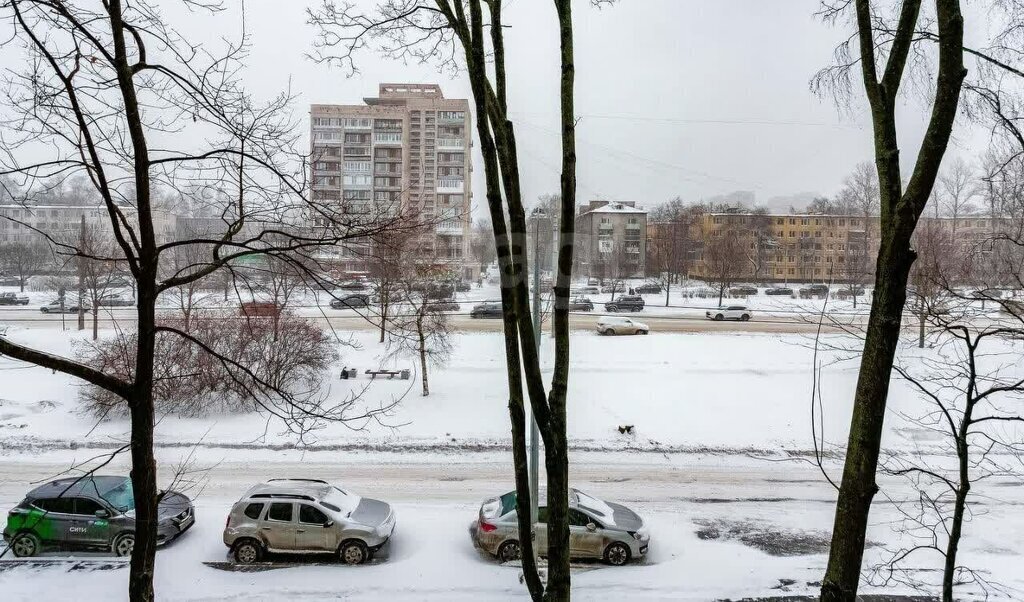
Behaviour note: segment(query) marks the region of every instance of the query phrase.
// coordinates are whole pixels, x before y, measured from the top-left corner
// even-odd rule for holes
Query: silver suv
[[[370,559],[374,553],[386,544],[395,529],[395,515],[389,504],[378,500],[364,498],[320,480],[306,479],[273,479],[265,483],[253,486],[231,509],[223,534],[223,540],[237,562],[245,564],[258,562],[265,553],[334,554],[345,564],[360,564]]]

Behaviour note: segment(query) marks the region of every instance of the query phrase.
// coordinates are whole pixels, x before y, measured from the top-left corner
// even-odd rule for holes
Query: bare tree
[[[976,208],[972,201],[979,195],[980,191],[973,169],[962,157],[958,157],[939,175],[936,201],[938,201],[936,211],[941,211],[952,218],[952,234],[955,238],[959,218],[974,213]]]
[[[671,286],[680,282],[688,275],[695,254],[700,243],[695,239],[702,213],[702,207],[693,205],[687,206],[678,198],[656,207],[649,215],[649,227],[653,232],[648,241],[646,262],[649,270],[653,270],[665,291],[665,305],[669,306]]]
[[[573,24],[570,0],[553,0],[559,28],[562,165],[559,213],[559,239],[553,323],[555,354],[551,384],[546,390],[537,352],[538,326],[530,316],[525,206],[522,198],[514,124],[509,117],[502,4],[497,0],[385,0],[370,14],[364,14],[351,4],[326,0],[320,9],[311,12],[310,19],[320,30],[318,58],[354,71],[353,54],[370,46],[393,58],[436,62],[447,68],[465,67],[471,86],[477,120],[478,140],[484,163],[486,195],[500,269],[507,373],[520,538],[526,586],[534,600],[569,600],[568,460],[566,422],[566,400],[569,371],[569,293],[573,262],[576,191],[576,146],[575,141]],[[524,403],[528,398],[544,444],[547,479],[548,583],[542,584],[534,562],[532,541],[524,535],[532,531],[526,449]]]
[[[746,251],[738,233],[730,229],[714,230],[704,243],[703,258],[709,280],[717,285],[718,291],[718,303],[721,307],[726,290],[746,272],[747,258]]]
[[[298,137],[288,109],[292,97],[285,93],[264,103],[251,98],[236,82],[247,51],[245,35],[239,45],[226,41],[223,49],[192,43],[163,18],[162,12],[149,2],[112,0],[89,6],[44,0],[7,0],[0,4],[0,15],[13,27],[3,47],[25,57],[20,70],[8,73],[3,100],[7,112],[1,126],[5,142],[0,172],[27,181],[26,196],[53,177],[83,176],[93,191],[118,249],[116,260],[126,265],[138,293],[131,368],[126,375],[109,374],[88,365],[0,338],[0,354],[69,374],[125,400],[130,418],[131,475],[138,529],[127,584],[132,601],[153,601],[158,492],[157,467],[153,452],[155,367],[158,341],[168,337],[186,340],[236,370],[247,371],[188,331],[156,320],[157,296],[211,275],[243,257],[262,255],[311,257],[316,250],[356,236],[367,236],[394,223],[385,220],[353,219],[305,195],[306,153],[295,148]],[[207,209],[218,228],[208,235],[168,240],[158,227],[157,188],[192,191],[212,204]],[[183,267],[168,276],[162,266],[180,246],[197,245],[209,251],[202,262]],[[192,20],[220,5],[190,2]],[[292,392],[270,388],[266,390],[287,405],[295,399]],[[307,228],[311,216],[320,216],[325,227]],[[85,250],[74,248],[72,256],[89,256]],[[302,420],[303,413],[295,411],[288,418]],[[344,411],[331,418],[345,419]]]
[[[471,233],[470,248],[470,252],[472,256],[477,262],[482,270],[496,260],[496,253],[493,233],[489,220],[485,218],[480,218],[474,222]]]
[[[453,276],[445,266],[420,263],[406,268],[404,275],[398,277],[395,286],[396,301],[402,304],[402,311],[391,319],[387,345],[393,357],[410,356],[419,359],[422,396],[428,396],[430,392],[428,372],[430,366],[444,366],[450,358],[453,348],[453,332],[447,311],[450,301],[436,299],[429,292],[452,280]]]
[[[18,277],[20,291],[24,292],[26,284],[30,278],[43,272],[47,267],[55,264],[54,258],[50,248],[42,239],[35,242],[23,243],[10,243],[0,246],[0,270],[10,275]]]
[[[97,340],[100,309],[108,292],[123,280],[126,271],[120,261],[119,249],[106,228],[94,223],[87,223],[83,220],[80,233],[74,234],[74,238],[58,246],[57,256],[63,254],[63,249],[71,249],[71,259],[75,266],[79,277],[79,300],[80,314],[84,311],[87,305],[91,307],[92,319],[92,340]]]
[[[816,80],[819,85],[837,84],[840,90],[850,90],[850,71],[859,67],[871,114],[880,205],[880,235],[874,295],[855,396],[843,475],[836,510],[828,564],[821,590],[821,600],[852,602],[857,595],[871,501],[877,489],[875,481],[890,378],[899,335],[909,273],[915,257],[910,238],[932,192],[958,110],[961,88],[965,77],[963,41],[963,18],[958,0],[935,0],[935,23],[923,23],[921,0],[901,0],[894,23],[889,23],[888,12],[869,0],[824,4],[825,17],[835,20],[848,16],[852,12],[857,34],[837,52],[838,66],[822,72]],[[920,37],[920,31],[935,27],[938,60],[929,120],[909,181],[904,189],[896,121],[896,104],[911,52]],[[851,52],[850,45],[856,39],[856,52]]]

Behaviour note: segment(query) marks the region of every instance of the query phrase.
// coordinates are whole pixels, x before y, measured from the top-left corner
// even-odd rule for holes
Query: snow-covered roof
[[[646,214],[647,210],[633,206],[618,202],[612,202],[594,209],[585,212],[581,215],[596,213],[608,213],[631,214]]]

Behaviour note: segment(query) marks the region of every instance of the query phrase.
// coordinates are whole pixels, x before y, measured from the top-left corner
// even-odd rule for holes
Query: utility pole
[[[529,481],[531,493],[531,540],[536,543],[536,530],[539,502],[539,431],[531,405],[530,410],[529,466]],[[534,261],[533,282],[534,292],[533,299],[532,314],[538,359],[540,355],[541,319],[539,241],[539,221],[544,214],[543,209],[538,209],[534,214]],[[535,560],[540,555],[536,545],[532,546]]]
[[[86,224],[85,215],[83,212],[80,221],[79,244],[79,255],[77,263],[78,279],[78,310],[77,314],[78,320],[78,331],[85,330],[85,264],[86,258],[81,255],[85,253]]]

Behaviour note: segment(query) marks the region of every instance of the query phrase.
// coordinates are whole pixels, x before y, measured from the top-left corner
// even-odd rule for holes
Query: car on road
[[[737,305],[725,306],[706,311],[706,318],[717,321],[728,320],[734,320],[747,321],[751,319],[753,313],[745,306]]]
[[[595,285],[585,285],[587,286],[572,287],[569,292],[573,295],[596,295],[601,293],[599,287]]]
[[[835,294],[837,298],[842,300],[851,298],[855,296],[859,297],[865,294],[866,290],[864,286],[860,285],[849,285],[849,286],[839,289]]]
[[[470,318],[501,318],[503,314],[501,303],[496,303],[492,302],[479,304],[473,307],[470,313]]]
[[[730,295],[734,297],[740,297],[755,296],[758,294],[758,290],[755,286],[741,285],[729,289]]]
[[[105,295],[97,299],[97,306],[116,307],[126,307],[135,305],[135,302],[131,299],[118,294],[108,294],[110,295]]]
[[[358,293],[344,296],[338,299],[332,299],[329,306],[333,309],[365,308],[369,306],[370,302],[370,297],[366,294]]]
[[[28,305],[30,301],[28,296],[21,294],[10,292],[0,293],[0,305]]]
[[[66,300],[62,308],[62,302],[59,300],[54,300],[40,307],[40,311],[43,313],[78,313],[80,305],[76,302]],[[88,312],[90,308],[86,305],[83,309],[84,312]]]
[[[660,284],[654,283],[645,283],[638,286],[634,288],[636,294],[640,295],[645,294],[661,294],[663,290]]]
[[[645,556],[649,548],[650,538],[648,529],[639,515],[622,504],[604,501],[575,489],[569,489],[569,552],[572,559],[600,559],[613,566],[621,566]],[[469,530],[474,546],[494,556],[503,563],[518,560],[521,553],[517,511],[516,495],[514,491],[484,501]],[[547,550],[546,506],[539,506],[535,529],[535,547],[542,554]]]
[[[806,286],[799,289],[799,297],[803,299],[810,299],[816,297],[826,297],[830,290],[828,285],[824,284],[812,284],[807,286]]]
[[[645,306],[645,302],[642,296],[636,295],[623,295],[612,301],[605,303],[605,310],[609,312],[631,311],[635,312],[643,310]]]
[[[568,307],[569,311],[592,311],[594,308],[594,304],[588,297],[582,296],[578,296],[570,299]]]
[[[792,297],[794,293],[793,289],[788,287],[772,287],[765,290],[765,295],[772,296],[788,296]]]
[[[131,480],[125,476],[94,476],[68,477],[55,480],[30,490],[24,499],[10,511],[2,536],[14,555],[20,557],[34,556],[48,548],[58,548],[66,550],[98,550],[111,552],[117,556],[129,556],[134,548],[136,527],[134,499]],[[158,507],[157,544],[162,545],[176,539],[191,527],[195,520],[193,503],[186,495],[175,491],[167,491],[162,494]]]
[[[468,292],[471,290],[472,286],[470,282],[464,280],[460,280],[455,282],[455,291],[460,292]]]
[[[364,563],[389,541],[396,526],[396,516],[390,505],[382,501],[363,497],[322,480],[310,479],[272,479],[264,483],[253,486],[234,504],[228,516],[223,533],[223,540],[237,563],[246,564],[257,562],[267,553],[306,554],[333,554],[342,562],[352,565]]]
[[[453,299],[443,299],[441,300],[426,302],[426,309],[429,311],[438,312],[453,311],[457,311],[460,309],[460,305]]]
[[[598,333],[604,335],[646,335],[650,332],[647,324],[624,317],[604,316],[599,319],[596,326]]]
[[[600,287],[600,292],[605,294],[612,293],[616,293],[620,292],[627,291],[629,287],[625,285],[622,281],[617,281],[613,282],[610,282]]]

